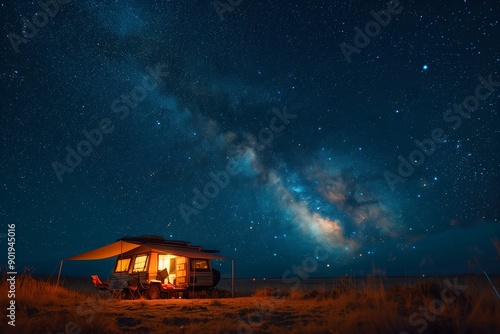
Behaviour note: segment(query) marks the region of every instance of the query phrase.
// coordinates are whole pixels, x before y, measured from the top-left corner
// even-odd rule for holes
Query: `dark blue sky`
[[[1,106],[0,218],[2,222],[0,245],[6,245],[7,223],[16,223],[18,263],[35,267],[37,272],[50,273],[62,258],[106,244],[126,235],[154,234],[220,249],[222,254],[236,259],[238,277],[275,277],[313,255],[318,244],[329,248],[328,260],[320,261],[314,275],[368,274],[374,270],[390,275],[456,273],[485,270],[500,273],[495,238],[500,239],[499,155],[500,39],[498,1],[417,1],[395,3],[350,1],[280,2],[244,0],[233,8],[205,1],[190,3],[179,1],[74,1],[44,9],[37,2],[0,3],[4,34],[0,49],[3,61],[0,68]],[[70,273],[86,275],[98,264],[74,265]]]

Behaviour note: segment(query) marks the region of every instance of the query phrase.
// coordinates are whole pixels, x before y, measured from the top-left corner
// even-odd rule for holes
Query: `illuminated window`
[[[142,272],[146,271],[147,261],[148,256],[146,255],[142,255],[140,256],[136,256],[133,268],[133,272]]]
[[[209,269],[208,265],[208,261],[206,260],[199,260],[197,259],[192,261],[192,267],[193,267],[197,270],[203,270],[203,269],[207,270]]]
[[[132,259],[128,258],[124,258],[126,259],[120,259],[118,260],[116,265],[115,272],[127,272],[129,267],[130,261]]]

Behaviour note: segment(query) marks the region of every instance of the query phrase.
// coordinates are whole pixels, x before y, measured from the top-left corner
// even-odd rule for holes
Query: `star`
[[[467,227],[468,239],[459,235],[457,244],[484,242],[475,231],[499,220],[500,156],[494,153],[499,147],[497,88],[498,47],[487,41],[494,40],[498,27],[499,1],[486,1],[483,5],[458,3],[451,7],[428,0],[418,1],[418,10],[410,10],[402,4],[402,14],[375,8],[349,16],[346,1],[323,1],[320,6],[274,4],[268,20],[261,11],[244,5],[220,22],[216,12],[194,10],[187,2],[159,1],[138,6],[133,0],[121,3],[92,1],[91,9],[77,2],[44,27],[38,26],[44,15],[35,15],[35,22],[23,24],[21,14],[31,21],[35,12],[2,7],[8,16],[7,28],[20,37],[25,29],[40,31],[28,39],[5,39],[0,77],[3,112],[0,133],[6,158],[0,161],[2,220],[22,223],[22,240],[31,246],[18,257],[30,260],[40,273],[50,274],[61,254],[104,245],[126,235],[159,235],[221,250],[221,255],[236,259],[240,277],[280,277],[285,269],[310,257],[318,260],[317,270],[307,275],[317,277],[372,270],[354,261],[379,257],[375,266],[388,267],[388,274],[402,274],[419,266],[416,256],[392,256],[389,251],[419,240],[417,245],[433,254],[444,253],[446,245],[435,240],[455,239],[458,227]],[[461,254],[442,260],[447,275],[466,272]],[[324,254],[313,252],[317,245],[332,246],[327,263],[320,261]],[[291,19],[299,13],[304,24],[298,30]],[[351,54],[352,63],[346,63],[340,44]],[[237,17],[244,18],[236,31],[229,29]],[[484,235],[499,235],[493,227],[486,227]],[[484,251],[485,257],[495,258],[497,253]],[[80,267],[75,275],[89,274]],[[207,33],[195,34],[201,25]],[[469,112],[477,103],[480,110]]]

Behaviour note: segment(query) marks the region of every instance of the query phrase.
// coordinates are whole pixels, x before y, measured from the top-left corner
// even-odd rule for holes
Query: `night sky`
[[[5,1],[1,3],[2,39],[0,77],[1,91],[0,246],[6,250],[7,224],[16,223],[18,271],[29,265],[38,273],[50,274],[63,258],[107,244],[123,236],[153,234],[221,250],[221,255],[236,259],[237,277],[281,277],[284,271],[312,256],[319,245],[329,250],[328,259],[319,261],[313,276],[364,275],[375,272],[389,275],[454,274],[477,272],[500,273],[500,191],[500,126],[499,113],[500,81],[500,1],[406,1],[390,4],[380,1],[249,1],[155,1],[66,1],[44,8],[35,1]],[[101,263],[71,264],[65,274],[87,275]]]

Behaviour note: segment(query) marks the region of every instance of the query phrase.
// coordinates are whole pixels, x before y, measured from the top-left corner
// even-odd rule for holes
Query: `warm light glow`
[[[133,272],[141,272],[146,271],[146,267],[147,263],[148,255],[139,255],[141,256],[137,256],[134,263]]]
[[[128,271],[129,266],[131,258],[126,258],[124,259],[120,259],[118,260],[116,265],[115,272],[124,272]]]

